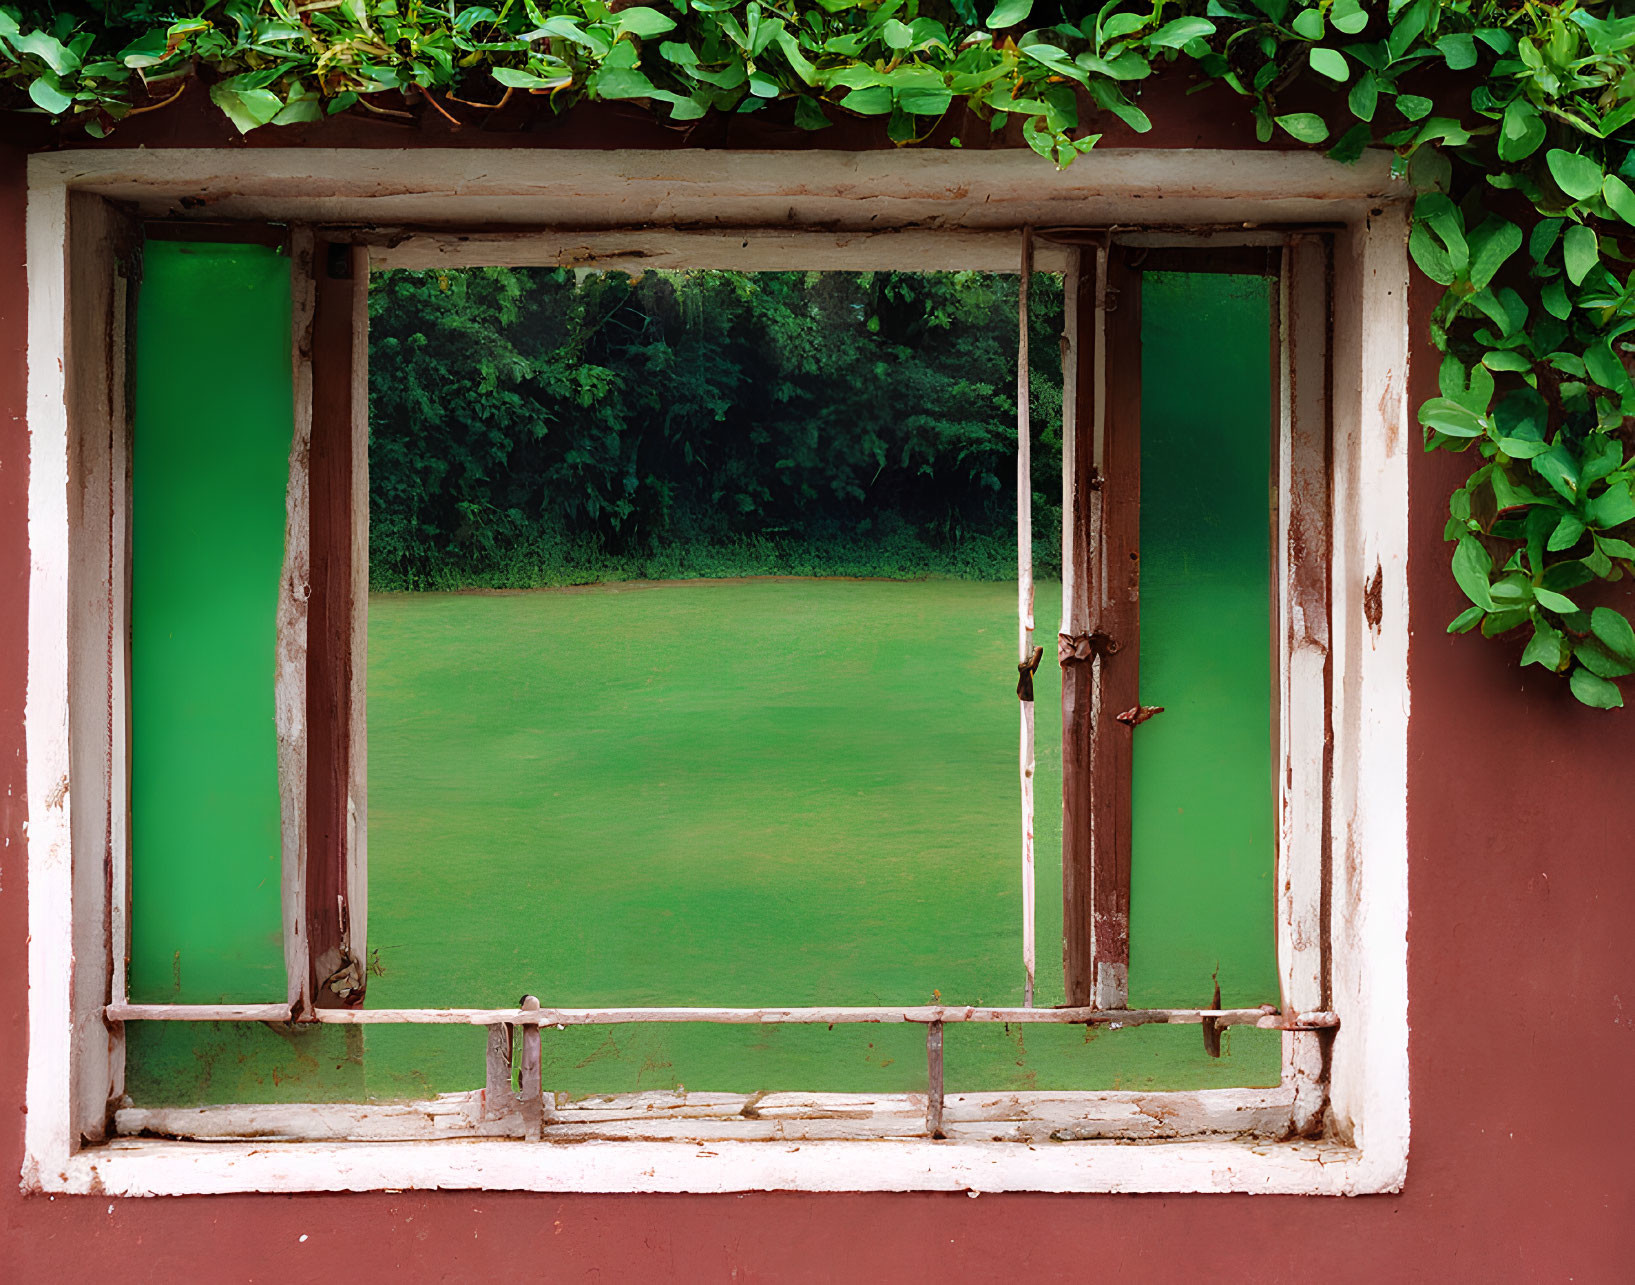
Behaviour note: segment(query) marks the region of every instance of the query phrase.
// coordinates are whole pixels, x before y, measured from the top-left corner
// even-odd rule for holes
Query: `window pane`
[[[148,242],[137,312],[133,461],[131,625],[132,819],[132,999],[169,1002],[276,1001],[287,995],[282,946],[280,818],[273,692],[275,615],[284,550],[285,504],[292,432],[291,305],[288,259],[268,246]]]
[[[1278,1002],[1273,899],[1275,840],[1272,754],[1272,607],[1270,574],[1273,484],[1270,388],[1272,281],[1262,277],[1206,273],[1149,273],[1143,277],[1142,326],[1140,701],[1165,708],[1134,735],[1131,1005],[1207,1005],[1218,969],[1223,1005],[1248,1006]],[[1280,1043],[1275,1033],[1233,1029],[1226,1037],[1242,1083],[1276,1083]]]

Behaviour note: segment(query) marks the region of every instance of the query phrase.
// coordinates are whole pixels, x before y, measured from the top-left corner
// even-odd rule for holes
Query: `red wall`
[[[24,213],[22,153],[0,143],[0,862],[0,1281],[278,1279],[321,1273],[331,1279],[730,1279],[734,1280],[1085,1279],[1628,1281],[1635,1278],[1635,710],[1610,715],[1578,708],[1555,679],[1516,671],[1514,649],[1442,632],[1460,606],[1440,538],[1447,492],[1465,463],[1448,456],[1419,457],[1412,467],[1410,822],[1410,964],[1413,1137],[1407,1188],[1400,1196],[1345,1199],[1231,1196],[760,1195],[679,1197],[426,1194],[125,1200],[20,1195],[26,1042],[26,851],[22,728],[27,612]],[[1434,355],[1416,349],[1415,399],[1434,393]],[[1215,131],[1203,125],[1164,140],[1184,147]],[[1423,317],[1434,297],[1421,288],[1415,310]]]

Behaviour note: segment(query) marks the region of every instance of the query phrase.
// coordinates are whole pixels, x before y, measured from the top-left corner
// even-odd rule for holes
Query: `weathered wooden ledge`
[[[611,1025],[637,1023],[795,1024],[822,1025],[898,1023],[1005,1023],[1098,1025],[1116,1029],[1154,1024],[1199,1024],[1211,1020],[1217,1027],[1246,1026],[1275,1030],[1306,1031],[1339,1027],[1339,1017],[1331,1011],[1309,1011],[1286,1016],[1268,1006],[1232,1009],[1132,1009],[988,1007],[927,1005],[910,1006],[750,1008],[674,1007],[493,1009],[319,1009],[312,1015],[318,1023],[353,1025],[384,1024],[555,1026]],[[106,1006],[107,1021],[219,1021],[290,1022],[294,1012],[289,1004],[239,1005],[174,1005],[125,1003]]]
[[[929,1129],[925,1094],[640,1092],[571,1099],[564,1095],[544,1095],[549,1117],[537,1133],[519,1102],[497,1116],[486,1113],[484,1091],[445,1094],[427,1101],[369,1104],[284,1104],[120,1109],[115,1120],[117,1135],[219,1142],[420,1141],[436,1138],[529,1138],[551,1142],[622,1141],[638,1142],[815,1141],[858,1139],[924,1139],[928,1134],[956,1141],[1036,1143],[1125,1139],[1158,1141],[1196,1137],[1283,1138],[1289,1131],[1294,1092],[1286,1087],[1175,1092],[983,1092],[946,1094],[935,1130]]]

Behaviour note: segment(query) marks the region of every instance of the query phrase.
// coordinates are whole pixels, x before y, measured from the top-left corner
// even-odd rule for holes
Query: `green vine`
[[[1451,500],[1452,575],[1472,604],[1448,629],[1527,638],[1520,659],[1566,676],[1578,700],[1604,709],[1624,704],[1615,679],[1635,672],[1635,632],[1623,612],[1590,601],[1596,583],[1635,574],[1635,467],[1627,418],[1635,413],[1626,339],[1635,328],[1635,289],[1619,239],[1635,236],[1635,4],[1510,0],[1111,0],[1098,8],[1065,0],[558,0],[498,0],[486,6],[424,0],[142,0],[129,4],[0,4],[0,104],[45,115],[98,135],[201,84],[238,130],[308,122],[349,110],[402,115],[431,109],[455,121],[531,93],[563,111],[580,100],[640,100],[670,122],[765,109],[782,100],[799,126],[821,130],[838,115],[880,117],[894,143],[924,141],[957,105],[998,128],[1015,118],[1028,145],[1061,167],[1095,145],[1109,116],[1140,133],[1152,127],[1138,100],[1142,83],[1169,65],[1224,84],[1244,99],[1262,141],[1281,134],[1350,162],[1371,146],[1393,148],[1416,191],[1409,250],[1419,268],[1446,291],[1434,313],[1432,338],[1443,354],[1440,394],[1419,409],[1428,448],[1474,452],[1481,462]],[[1281,111],[1282,99],[1327,107]]]

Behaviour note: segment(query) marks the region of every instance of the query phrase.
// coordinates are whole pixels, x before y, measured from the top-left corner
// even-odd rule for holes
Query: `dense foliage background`
[[[988,274],[652,272],[643,274],[496,269],[378,273],[371,286],[371,565],[376,588],[520,587],[615,578],[786,573],[1015,578],[1017,277]],[[1058,276],[1035,276],[1031,308],[1036,556],[1042,575],[1059,569],[1062,284]]]

